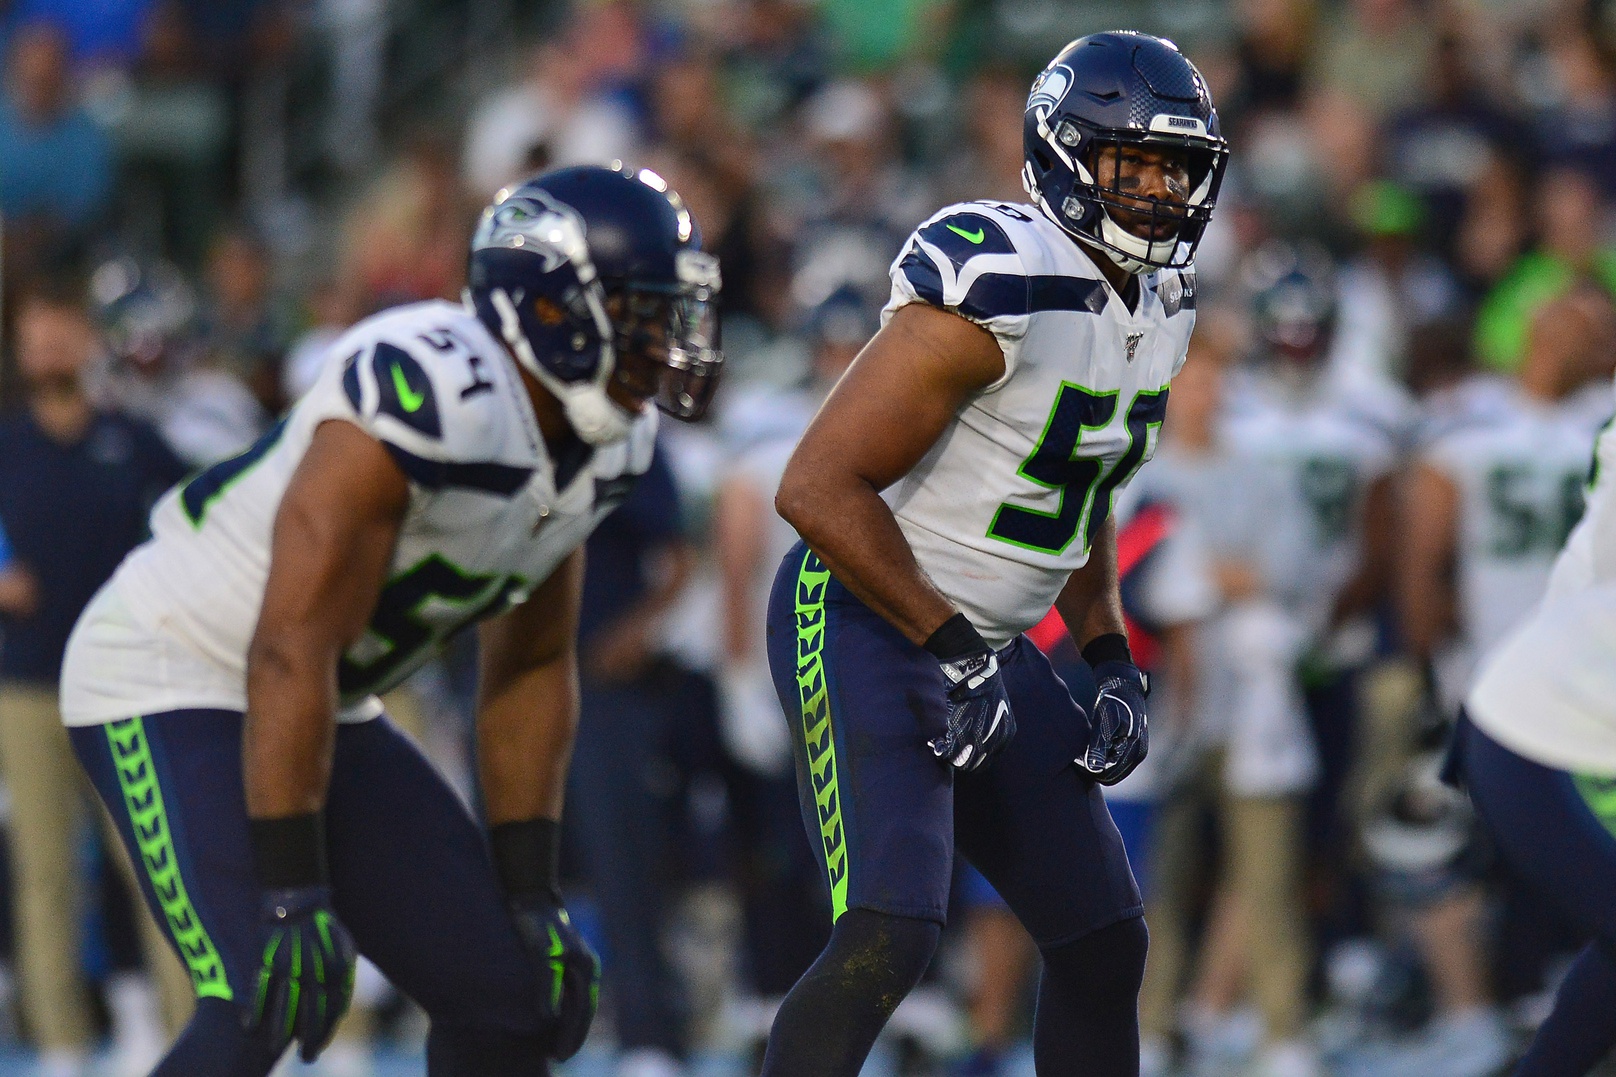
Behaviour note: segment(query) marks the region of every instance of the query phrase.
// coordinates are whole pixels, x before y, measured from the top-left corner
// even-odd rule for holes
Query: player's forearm
[[[248,656],[247,707],[243,737],[244,782],[248,816],[257,819],[283,818],[321,811],[325,801],[334,751],[335,650],[288,638],[266,638],[261,634],[254,642]]]
[[[1074,640],[1080,648],[1101,635],[1116,634],[1126,635],[1126,623],[1122,607],[1117,567],[1114,522],[1108,521],[1101,535],[1093,545],[1088,562],[1072,573],[1056,600],[1056,607]]]
[[[501,684],[487,686],[479,704],[477,727],[480,780],[489,825],[542,818],[559,820],[563,806],[566,776],[576,729],[579,703],[576,662],[570,650],[566,656],[533,668]]]
[[[924,644],[937,629],[958,611],[924,574],[887,504],[869,484],[852,476],[839,483],[830,478],[792,483],[789,473],[776,499],[776,508],[844,586],[916,644]]]

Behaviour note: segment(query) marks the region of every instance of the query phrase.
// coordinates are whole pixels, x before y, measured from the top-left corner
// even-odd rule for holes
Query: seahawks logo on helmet
[[[506,197],[498,201],[486,211],[473,240],[473,249],[493,248],[515,248],[533,252],[543,259],[541,272],[548,273],[569,260],[580,268],[580,279],[587,281],[594,274],[584,269],[589,263],[584,224],[572,209],[553,200],[541,190],[528,194]]]
[[[1029,113],[1040,107],[1052,112],[1064,98],[1073,81],[1073,72],[1063,63],[1046,68],[1037,78],[1032,86],[1026,109]]]

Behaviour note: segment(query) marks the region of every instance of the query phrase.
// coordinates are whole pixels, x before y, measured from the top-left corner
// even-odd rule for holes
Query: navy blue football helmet
[[[1332,339],[1337,313],[1337,287],[1332,259],[1324,247],[1312,242],[1292,242],[1278,239],[1268,241],[1247,257],[1241,268],[1241,283],[1249,298],[1254,331],[1269,357],[1307,365],[1323,360]]]
[[[1103,32],[1077,39],[1061,50],[1034,82],[1024,113],[1024,184],[1035,203],[1061,228],[1133,273],[1188,266],[1213,212],[1229,153],[1205,79],[1172,42],[1134,31]],[[1188,184],[1179,203],[1128,193],[1117,183],[1102,187],[1096,180],[1096,163],[1103,152],[1116,152],[1120,166],[1123,147],[1131,145],[1180,150],[1186,157]],[[1112,216],[1117,211],[1130,218],[1148,218],[1150,239],[1137,236]]]
[[[679,419],[696,419],[705,411],[721,368],[717,308],[720,280],[717,258],[700,250],[699,233],[681,198],[655,173],[618,166],[570,168],[548,173],[501,193],[484,213],[472,241],[468,273],[468,302],[485,325],[509,347],[519,362],[561,401],[572,427],[589,444],[605,444],[626,437],[635,416],[607,393],[614,384],[630,397],[651,401]]]

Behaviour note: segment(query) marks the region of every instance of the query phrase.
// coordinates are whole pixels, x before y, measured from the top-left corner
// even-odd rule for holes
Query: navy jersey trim
[[[362,353],[356,352],[345,361],[341,384],[344,392],[356,414],[362,412],[362,399],[361,388],[358,371],[358,361]]]
[[[956,310],[966,317],[979,320],[1063,310],[1100,314],[1108,303],[1104,281],[1062,275],[1019,275],[988,272],[977,277],[961,302],[955,307],[945,306],[940,270],[930,256],[916,244],[900,263],[900,268],[920,299],[940,308]]]
[[[389,442],[382,443],[410,480],[427,489],[468,488],[509,497],[528,483],[533,473],[533,468],[489,462],[445,462],[426,459]]]

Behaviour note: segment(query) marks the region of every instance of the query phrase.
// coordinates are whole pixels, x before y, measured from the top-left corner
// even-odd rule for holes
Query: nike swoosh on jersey
[[[946,225],[947,228],[973,244],[982,244],[985,234],[985,229],[979,227],[974,233],[966,231],[951,223]]]
[[[416,390],[411,388],[400,366],[395,363],[390,366],[393,384],[401,406],[408,413],[413,413],[419,410],[425,401],[427,395],[426,390]]]

